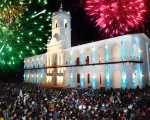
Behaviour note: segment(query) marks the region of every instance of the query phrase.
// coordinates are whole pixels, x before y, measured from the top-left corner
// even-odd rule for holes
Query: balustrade
[[[92,65],[101,64],[105,64],[118,63],[116,62],[120,63],[125,62],[123,63],[128,62],[133,62],[142,63],[143,61],[143,59],[136,57],[133,58],[132,56],[128,56],[123,59],[120,57],[109,58],[106,62],[106,59],[95,59],[95,61],[84,59],[86,60],[82,63],[81,64],[80,59],[79,57],[75,59],[75,60],[71,65],[69,61],[68,63],[69,60],[65,62],[61,65],[58,65],[55,63],[50,66],[46,66],[44,63],[42,66],[37,65],[39,66],[30,67],[32,68],[28,67],[28,68],[26,67],[25,69],[39,69],[50,68],[65,67],[73,66]]]

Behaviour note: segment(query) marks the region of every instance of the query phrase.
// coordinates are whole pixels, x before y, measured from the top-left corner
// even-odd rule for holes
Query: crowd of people
[[[25,84],[0,83],[0,119],[3,120],[150,120],[150,87],[148,86],[141,89],[138,88],[134,89],[112,89],[114,88],[108,89],[83,89],[67,88],[59,89],[53,88],[53,89],[41,87],[36,85],[29,84],[23,83]]]

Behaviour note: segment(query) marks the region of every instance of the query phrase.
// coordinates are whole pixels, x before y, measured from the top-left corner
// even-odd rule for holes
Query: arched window
[[[56,24],[56,29],[57,27],[57,22]]]
[[[68,20],[64,19],[64,27],[67,28],[67,21]]]
[[[57,28],[58,27],[57,20],[55,20],[55,27]]]
[[[67,23],[65,23],[65,28],[67,28]]]

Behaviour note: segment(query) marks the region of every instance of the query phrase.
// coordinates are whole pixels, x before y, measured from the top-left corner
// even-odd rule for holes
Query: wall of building
[[[112,62],[126,60],[132,60],[132,57],[134,60],[138,60],[138,50],[140,47],[140,46],[138,47],[134,41],[133,39],[133,47],[131,44],[131,35],[126,35],[128,36],[123,36],[110,39],[96,42],[86,44],[78,46],[73,47],[68,49],[64,49],[64,52],[65,56],[64,61],[70,62],[75,64],[77,60],[78,56],[79,58],[80,64],[84,64],[86,63],[87,55],[89,58],[89,63],[94,63],[101,62],[112,61]],[[133,52],[131,51],[135,51],[135,53]]]
[[[28,69],[29,70],[25,70],[24,75],[24,79],[27,83],[28,82],[39,84],[45,84],[46,80],[46,72],[45,67],[47,66],[46,59],[46,54],[43,54],[39,55],[27,58],[24,60],[24,69]],[[33,69],[35,68],[44,68],[42,69]]]
[[[52,51],[42,55],[30,57],[25,59],[25,67],[30,68],[34,67],[34,66],[38,67],[42,67],[42,64],[44,64],[48,67],[53,66],[65,66],[63,67],[50,69],[44,70],[44,74],[42,70],[30,70],[25,71],[25,78],[28,82],[30,76],[30,82],[33,82],[34,77],[34,83],[37,83],[37,78],[38,78],[39,83],[43,83],[46,84],[46,82],[52,85],[65,86],[78,87],[76,86],[85,87],[90,87],[94,88],[105,87],[109,88],[111,87],[118,88],[122,87],[126,88],[126,87],[130,88],[131,87],[135,88],[137,85],[142,87],[149,82],[148,79],[147,55],[146,52],[147,51],[146,46],[146,40],[143,41],[144,37],[136,35],[128,35],[126,36],[114,38],[110,40],[105,40],[91,43],[66,49],[60,50],[62,49],[52,50]],[[128,63],[122,64],[124,63],[109,64],[108,66],[107,62],[114,62],[126,60],[139,60],[143,59],[143,64],[137,63]],[[77,58],[79,58],[79,62],[78,66],[72,67],[64,67],[71,65],[77,65]],[[94,65],[99,62],[103,63],[103,62],[107,63],[104,65]],[[80,79],[81,80],[77,81],[77,74],[80,74]],[[89,63],[87,63],[87,55],[89,58]],[[43,76],[44,80],[41,80],[40,76]],[[52,73],[49,76],[48,73]],[[81,66],[86,65],[88,66]]]
[[[150,84],[150,64],[149,66],[150,61],[149,57],[150,55],[149,51],[150,47],[149,42],[149,38],[147,38],[145,34],[133,34],[116,37],[86,44],[73,47],[71,47],[71,32],[70,13],[62,10],[60,7],[59,11],[54,13],[52,19],[52,39],[48,42],[47,47],[47,53],[27,58],[25,58],[24,63],[25,72],[24,73],[24,79],[26,82],[30,82],[38,84],[44,84],[52,86],[57,86],[84,87],[82,88],[88,87],[97,88],[104,87],[111,88],[109,87],[119,88],[121,87],[126,88],[130,88],[130,87],[134,88],[138,86],[142,87],[146,84]],[[139,62],[143,60],[143,64]]]

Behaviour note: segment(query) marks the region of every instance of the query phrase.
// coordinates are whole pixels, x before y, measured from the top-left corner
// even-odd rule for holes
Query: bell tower
[[[48,40],[47,47],[47,66],[55,66],[56,68],[49,68],[47,70],[47,83],[52,85],[56,85],[63,86],[63,72],[62,68],[58,68],[56,67],[64,65],[64,49],[70,48],[71,46],[71,20],[70,13],[63,10],[62,4],[58,11],[54,13],[53,12],[52,21],[52,39],[50,40]]]
[[[49,48],[55,46],[54,50],[55,49],[62,49],[70,48],[71,46],[71,24],[70,20],[71,22],[70,12],[63,11],[63,10],[62,3],[58,11],[58,12],[53,13],[52,20],[52,38],[49,45],[48,44]],[[56,47],[57,45],[57,48]],[[52,51],[52,48],[51,49]]]

